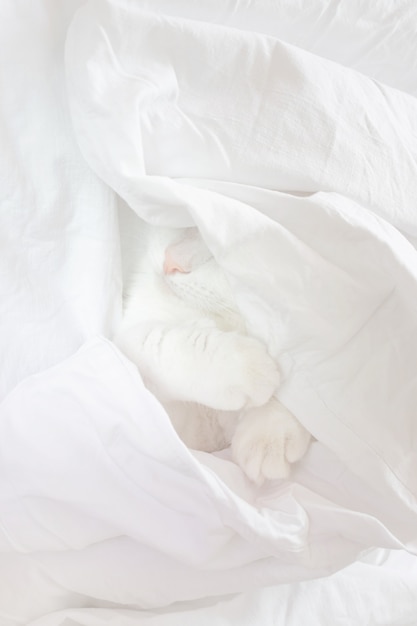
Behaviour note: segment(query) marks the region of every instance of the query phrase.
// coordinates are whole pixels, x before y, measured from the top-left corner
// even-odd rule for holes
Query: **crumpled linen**
[[[90,2],[74,21],[67,44],[67,64],[71,111],[80,146],[89,163],[141,217],[157,223],[180,225],[195,222],[233,282],[237,298],[254,334],[262,338],[280,362],[285,378],[281,398],[306,426],[373,489],[396,493],[395,509],[403,522],[411,514],[406,540],[414,542],[415,484],[413,421],[416,384],[412,343],[417,337],[414,308],[416,267],[416,252],[391,224],[414,234],[415,147],[410,132],[417,120],[417,104],[413,97],[378,84],[361,75],[264,36],[150,13],[130,4]],[[308,193],[307,197],[282,194],[282,188]]]
[[[414,360],[416,349],[416,251],[399,230],[412,240],[417,229],[414,211],[416,101],[408,95],[372,82],[364,76],[266,36],[147,11],[146,2],[87,2],[76,15],[68,34],[66,49],[67,94],[73,130],[64,122],[73,162],[82,170],[85,187],[78,189],[70,170],[72,200],[65,201],[67,258],[43,266],[41,305],[46,333],[48,319],[60,320],[47,351],[42,331],[36,338],[45,352],[29,349],[30,367],[12,367],[12,381],[34,372],[1,405],[0,606],[5,624],[20,624],[39,618],[38,624],[91,623],[97,618],[129,623],[130,615],[159,623],[185,623],[183,613],[149,610],[186,600],[195,619],[199,599],[241,592],[265,599],[265,612],[296,617],[295,604],[255,590],[280,583],[312,605],[318,621],[321,584],[310,579],[327,576],[357,561],[322,584],[330,593],[332,624],[351,571],[364,573],[363,561],[373,549],[406,551],[407,575],[398,576],[391,555],[385,564],[373,563],[368,571],[379,572],[383,597],[403,598],[401,613],[392,611],[392,621],[412,615],[416,542],[415,413],[417,387]],[[120,313],[121,276],[114,192],[140,217],[157,224],[177,226],[196,224],[229,277],[252,333],[266,342],[284,372],[280,398],[318,439],[288,481],[267,483],[261,490],[250,484],[226,454],[191,453],[177,438],[164,411],[144,387],[136,370],[107,339],[88,337],[110,333]],[[51,172],[49,167],[37,177],[50,212],[33,211],[38,236],[46,237],[58,216],[50,190]],[[19,300],[10,298],[9,318],[26,311]],[[121,221],[121,247],[131,235]],[[33,238],[23,243],[29,257],[33,249]],[[63,359],[86,339],[84,347],[68,359]],[[108,609],[96,614],[81,607]],[[68,163],[57,178],[68,177]],[[199,611],[201,621],[214,614]],[[85,167],[74,138],[91,170]],[[236,612],[246,596],[238,596]],[[46,154],[55,154],[49,142]]]

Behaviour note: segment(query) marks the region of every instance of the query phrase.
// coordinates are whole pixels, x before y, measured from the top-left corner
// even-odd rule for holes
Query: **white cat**
[[[126,288],[124,317],[115,338],[116,345],[137,365],[146,384],[165,407],[179,435],[189,447],[210,452],[231,445],[233,459],[238,463],[250,479],[259,484],[265,480],[288,476],[290,464],[300,459],[309,447],[310,435],[289,411],[274,397],[281,381],[277,366],[262,343],[246,334],[245,323],[236,306],[231,289],[225,274],[215,260],[196,229],[164,229],[147,226],[145,241],[137,266]]]

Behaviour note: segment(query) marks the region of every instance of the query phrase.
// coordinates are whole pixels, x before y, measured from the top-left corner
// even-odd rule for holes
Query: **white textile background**
[[[230,7],[221,2],[67,1],[34,0],[31,5],[9,0],[1,8],[5,53],[2,59],[2,261],[2,392],[7,395],[0,410],[0,626],[116,623],[185,624],[250,623],[298,625],[308,614],[311,624],[412,624],[417,608],[416,547],[416,349],[417,255],[403,235],[415,239],[417,105],[415,98],[415,8],[412,2],[377,2],[365,10],[359,2],[301,3],[259,1]],[[139,375],[107,339],[121,311],[121,248],[131,234],[118,224],[116,191],[143,219],[176,226],[196,223],[230,278],[253,333],[266,340],[284,372],[282,399],[318,438],[290,480],[254,488],[225,454],[190,453],[179,441],[162,409],[142,385]],[[322,57],[362,71],[362,75]]]

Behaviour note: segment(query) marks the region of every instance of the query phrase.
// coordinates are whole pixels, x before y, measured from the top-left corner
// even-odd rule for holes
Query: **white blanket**
[[[412,96],[252,29],[243,7],[230,14],[231,28],[222,26],[217,2],[189,15],[180,2],[90,1],[78,11],[68,31],[65,54],[66,92],[62,61],[65,30],[77,3],[72,3],[49,23],[40,0],[22,26],[35,85],[43,84],[36,101],[24,105],[28,120],[24,124],[12,96],[6,97],[4,129],[13,140],[4,150],[2,165],[9,168],[4,254],[3,394],[19,382],[0,408],[0,615],[5,626],[29,623],[45,626],[63,624],[173,624],[272,623],[275,618],[295,626],[305,619],[300,607],[309,607],[310,625],[344,623],[410,624],[417,613],[417,440],[416,417],[417,395],[417,254],[411,242],[417,235],[415,204],[417,193],[417,102]],[[143,385],[138,372],[107,340],[120,314],[122,279],[120,247],[127,247],[139,222],[132,211],[155,224],[179,226],[197,224],[217,259],[227,271],[253,334],[265,341],[281,365],[284,381],[279,397],[318,439],[290,479],[255,488],[227,456],[191,452],[178,440],[165,413]],[[23,103],[31,80],[17,72],[16,85]],[[9,65],[17,68],[19,45],[10,43]],[[279,35],[265,18],[252,28]],[[277,15],[267,2],[259,4],[265,17]],[[323,593],[329,596],[326,616],[319,604]],[[11,24],[16,18],[11,1],[5,4]],[[219,595],[242,594],[219,602]],[[284,3],[282,13],[294,24]],[[19,255],[12,235],[19,235]],[[55,60],[58,40],[61,63]]]

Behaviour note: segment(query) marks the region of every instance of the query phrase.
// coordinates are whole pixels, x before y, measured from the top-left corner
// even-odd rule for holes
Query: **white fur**
[[[249,478],[260,485],[264,479],[282,478],[289,475],[291,464],[299,460],[305,453],[309,445],[311,437],[306,430],[295,418],[274,396],[264,405],[247,411],[237,425],[232,440],[232,453],[235,460],[245,471]]]
[[[195,229],[176,230],[147,227],[147,234],[137,267],[126,287],[125,308],[123,320],[114,341],[138,367],[147,385],[164,405],[182,439],[191,447],[208,451],[218,450],[232,444],[233,458],[251,479],[260,484],[265,478],[279,478],[288,475],[289,464],[303,457],[311,436],[274,396],[280,381],[278,368],[262,343],[246,334],[244,321],[239,313],[226,277]]]

